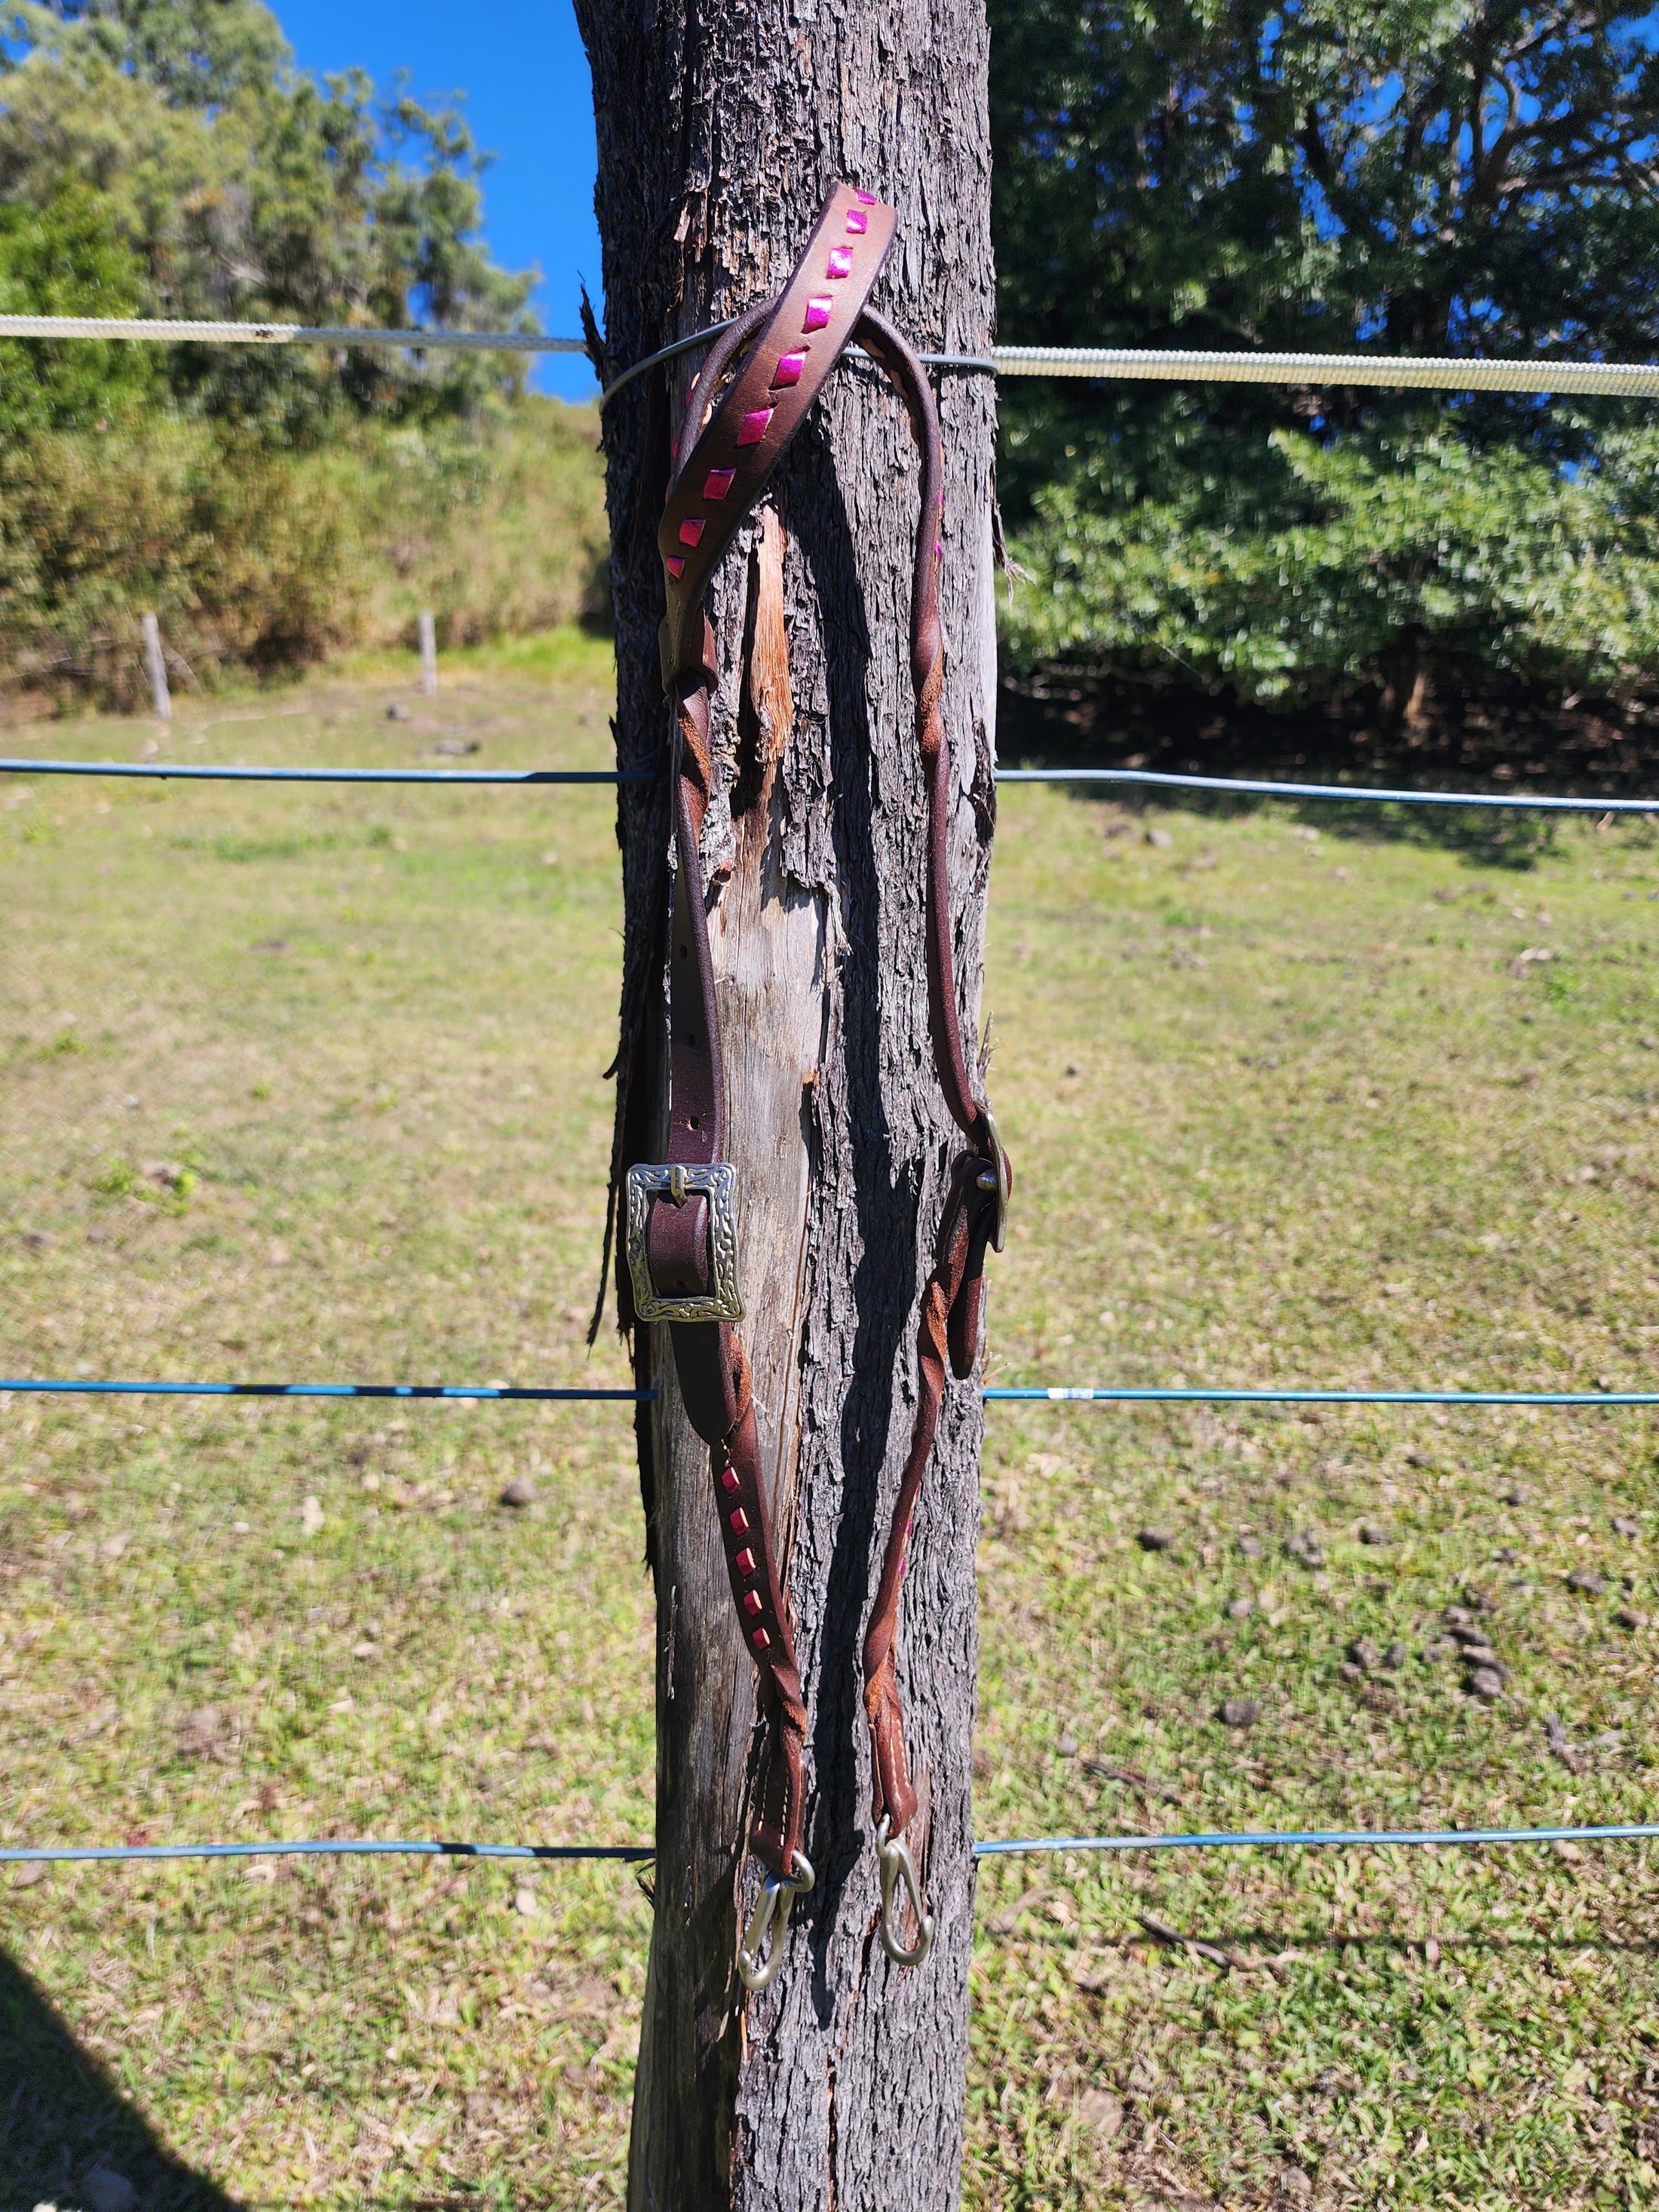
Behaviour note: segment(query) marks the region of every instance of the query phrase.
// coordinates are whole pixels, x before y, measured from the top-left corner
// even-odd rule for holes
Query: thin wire
[[[172,780],[360,784],[415,784],[437,786],[561,784],[610,784],[654,781],[656,771],[651,769],[576,770],[488,769],[449,770],[325,767],[320,768],[77,761],[11,757],[0,759],[0,773],[49,775],[87,775]]]
[[[618,1389],[343,1383],[227,1382],[25,1378],[0,1380],[0,1392],[114,1395],[147,1395],[349,1400],[377,1399],[547,1402],[580,1401],[645,1403],[655,1400],[656,1391]]]
[[[921,355],[927,365],[1015,376],[1291,385],[1340,385],[1397,388],[1659,396],[1659,365],[1324,353],[1201,351],[1141,348],[1055,348],[1004,345],[988,356]],[[92,339],[170,343],[386,345],[419,350],[488,350],[522,353],[587,355],[586,341],[525,332],[124,319],[0,315],[0,337]],[[653,365],[704,343],[729,325],[728,319],[665,347],[624,371],[600,396],[601,405]]]
[[[1659,1405],[1659,1391],[1518,1391],[1384,1389],[1370,1390],[1218,1387],[1002,1386],[984,1389],[981,1398],[990,1401],[1129,1403],[1150,1402],[1300,1403],[1323,1405],[1415,1404],[1537,1407],[1641,1407]],[[302,1382],[129,1381],[90,1378],[0,1378],[0,1393],[352,1400],[653,1402],[654,1389]]]
[[[656,1853],[647,1846],[486,1844],[454,1841],[378,1840],[342,1841],[308,1839],[294,1841],[66,1848],[0,1848],[0,1863],[168,1862],[188,1859],[227,1859],[283,1856],[403,1856],[466,1857],[484,1860],[650,1860]]]
[[[975,1858],[1072,1852],[1306,1848],[1370,1848],[1540,1844],[1562,1841],[1620,1841],[1659,1838],[1659,1823],[1522,1828],[1464,1828],[1427,1830],[1275,1831],[1022,1838],[978,1843],[972,1847]],[[77,1847],[0,1847],[0,1863],[145,1863],[290,1856],[416,1856],[506,1860],[647,1862],[657,1856],[654,1846],[485,1844],[455,1841],[307,1839],[237,1843]]]
[[[1371,1831],[1301,1831],[1030,1838],[976,1844],[975,1857],[1073,1851],[1124,1851],[1146,1850],[1353,1847],[1368,1848],[1433,1845],[1528,1844],[1568,1840],[1621,1840],[1659,1838],[1659,1823],[1577,1826]]]
[[[1000,375],[1221,383],[1333,386],[1659,397],[1659,365],[1549,361],[1520,362],[1435,356],[1271,352],[1187,351],[1161,349],[1055,349],[1019,346],[994,349],[995,368]]]
[[[1125,769],[1000,769],[994,773],[997,784],[1075,782],[1167,787],[1244,796],[1604,814],[1659,815],[1659,799],[1565,797],[1528,793],[1442,792],[1227,778]],[[47,758],[0,757],[0,774],[310,783],[440,785],[607,784],[654,781],[658,770],[650,768],[597,770],[308,768],[54,760]]]
[[[404,328],[295,325],[281,323],[0,315],[0,337],[92,339],[166,343],[199,343],[264,345],[301,344],[386,345],[422,349],[586,355],[587,346],[583,339],[549,337],[538,333]]]
[[[654,366],[704,345],[727,329],[737,318],[728,318],[654,351],[623,372],[601,391],[597,404],[602,409],[617,394]],[[925,366],[996,374],[1000,364],[996,358],[959,355],[921,353],[916,357]],[[861,347],[848,346],[842,357],[865,361],[871,359]]]
[[[1396,1404],[1431,1404],[1479,1406],[1603,1407],[1659,1405],[1659,1391],[1521,1391],[1385,1389],[1361,1390],[1293,1388],[1082,1387],[988,1387],[981,1395],[986,1401],[1125,1403],[1146,1402],[1297,1403],[1328,1405]]]
[[[998,784],[1070,781],[1176,787],[1244,795],[1388,803],[1604,813],[1659,813],[1659,799],[1563,797],[1518,793],[1462,793],[1227,778],[1122,768],[997,769],[994,779]]]

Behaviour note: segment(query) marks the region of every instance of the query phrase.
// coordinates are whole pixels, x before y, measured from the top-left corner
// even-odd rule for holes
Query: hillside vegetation
[[[157,612],[179,684],[295,668],[349,645],[390,642],[428,605],[452,642],[602,615],[602,486],[593,415],[525,394],[521,356],[13,342],[0,345],[0,690],[132,704],[143,693],[138,616]],[[127,0],[94,9],[64,3],[8,10],[14,45],[0,64],[0,312],[299,321],[337,325],[535,328],[525,308],[531,277],[496,269],[479,240],[482,162],[459,115],[375,89],[357,72],[317,82],[295,70],[274,17],[254,0]]]

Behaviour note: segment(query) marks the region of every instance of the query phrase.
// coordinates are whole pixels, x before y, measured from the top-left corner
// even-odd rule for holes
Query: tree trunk
[[[635,1330],[636,1371],[661,1395],[639,1419],[642,1491],[658,1601],[656,1913],[633,2122],[629,2203],[640,2212],[951,2207],[959,2195],[973,1892],[969,1768],[976,1658],[978,1382],[950,1385],[911,1551],[897,1650],[921,1813],[910,1829],[938,1936],[922,1967],[901,1971],[881,1951],[861,1645],[915,1410],[917,1304],[931,1266],[951,1131],[930,1049],[923,931],[926,813],[909,672],[908,614],[917,516],[917,461],[902,402],[871,363],[840,367],[709,591],[721,682],[713,706],[718,791],[704,837],[732,1159],[738,1167],[745,1340],[809,1714],[807,1849],[818,1880],[796,1906],[781,1975],[768,1990],[745,1998],[734,1957],[760,1876],[742,1853],[755,1744],[755,1677],[733,1616],[704,1446],[685,1420],[660,1328]],[[576,0],[595,82],[609,373],[778,290],[839,178],[896,204],[899,231],[872,301],[923,350],[983,355],[993,335],[983,0],[870,11],[836,1],[715,8],[707,0]],[[620,795],[626,933],[616,1165],[664,1158],[670,717],[657,665],[664,590],[653,541],[668,469],[667,440],[700,356],[639,380],[605,411],[617,649],[619,764],[659,771]],[[949,843],[963,1019],[976,1015],[994,799],[993,388],[988,376],[945,372],[939,386],[945,435],[945,712],[956,773]]]

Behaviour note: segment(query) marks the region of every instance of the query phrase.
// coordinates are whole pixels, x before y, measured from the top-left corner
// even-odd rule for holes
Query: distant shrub
[[[417,611],[432,607],[446,643],[468,643],[605,616],[605,532],[594,415],[539,398],[487,410],[478,421],[414,427],[363,423],[319,452],[286,453],[223,423],[151,412],[102,429],[46,433],[0,450],[0,691],[136,708],[148,697],[139,619],[147,608],[157,613],[177,689],[292,672],[350,647],[412,641]]]

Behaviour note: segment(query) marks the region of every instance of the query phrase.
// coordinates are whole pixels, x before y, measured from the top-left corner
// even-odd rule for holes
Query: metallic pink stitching
[[[763,440],[774,411],[770,407],[745,413],[739,428],[736,442],[740,447],[757,444]]]
[[[835,247],[830,250],[825,275],[832,279],[843,279],[852,272],[853,255],[851,249],[845,247]]]
[[[826,327],[830,319],[832,303],[829,295],[811,295],[807,301],[803,329],[809,333]]]
[[[773,389],[793,386],[799,381],[806,356],[804,349],[781,356],[771,381]]]
[[[735,473],[732,469],[710,469],[703,488],[702,497],[710,501],[722,501],[727,495]]]
[[[665,565],[671,577],[677,580],[680,578],[685,563],[684,556],[666,556]]]
[[[694,547],[699,543],[706,526],[706,519],[702,517],[690,517],[682,520],[678,532],[679,542],[690,547]]]

